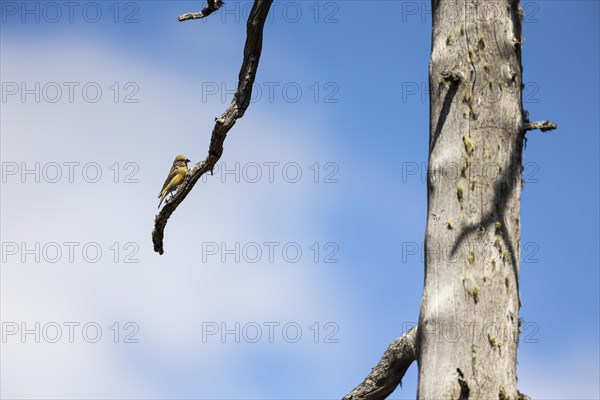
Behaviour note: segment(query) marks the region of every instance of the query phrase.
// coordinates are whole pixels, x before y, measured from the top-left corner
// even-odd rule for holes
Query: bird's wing
[[[168,185],[178,172],[178,167],[174,165],[171,168],[169,173],[165,181],[161,190],[158,195],[159,199],[162,196],[163,192]]]

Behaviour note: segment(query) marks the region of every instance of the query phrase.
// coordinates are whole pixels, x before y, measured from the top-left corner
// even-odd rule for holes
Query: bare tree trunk
[[[521,98],[522,85],[521,48],[521,13],[518,0],[487,1],[475,0],[432,0],[433,26],[430,66],[430,147],[428,177],[428,208],[426,238],[425,284],[419,321],[419,374],[418,395],[419,399],[516,399],[516,355],[519,327],[519,290],[521,166],[524,135],[524,122]]]

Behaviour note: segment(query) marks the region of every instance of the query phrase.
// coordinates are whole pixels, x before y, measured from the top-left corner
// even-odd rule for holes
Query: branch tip
[[[208,16],[219,9],[223,3],[222,0],[207,0],[207,6],[199,12],[183,14],[178,17],[178,21],[182,22],[187,20],[194,19],[199,19],[204,18]]]
[[[526,122],[524,125],[524,131],[526,131],[539,130],[543,132],[552,130],[557,129],[557,123],[545,120],[544,121],[530,122]]]

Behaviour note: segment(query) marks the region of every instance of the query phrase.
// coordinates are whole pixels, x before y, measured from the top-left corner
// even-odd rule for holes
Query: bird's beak
[[[186,159],[185,162],[188,163],[191,161],[188,159]]]

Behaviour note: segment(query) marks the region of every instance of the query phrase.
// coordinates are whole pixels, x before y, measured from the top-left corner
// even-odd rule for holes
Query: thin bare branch
[[[223,3],[222,0],[207,0],[207,6],[199,12],[193,13],[187,13],[177,17],[180,22],[192,19],[200,19],[206,17],[211,14],[215,11],[219,9]]]
[[[415,326],[405,334],[392,342],[384,353],[380,361],[362,383],[343,398],[343,400],[382,400],[388,397],[396,388],[401,382],[401,380],[409,367],[417,357],[417,327]]]
[[[255,0],[247,22],[247,36],[244,51],[243,63],[240,70],[237,90],[230,105],[220,117],[215,119],[215,125],[212,132],[211,141],[207,157],[189,170],[183,182],[175,193],[165,204],[155,218],[155,224],[152,236],[155,251],[162,255],[164,252],[163,245],[164,229],[170,216],[191,191],[201,176],[213,169],[223,153],[223,144],[227,134],[239,118],[242,118],[250,102],[253,84],[255,80],[262,49],[263,33],[264,25],[273,0]]]
[[[540,130],[543,132],[556,129],[557,128],[557,124],[555,122],[551,122],[546,120],[542,121],[534,122],[528,122],[524,124],[524,131]]]

